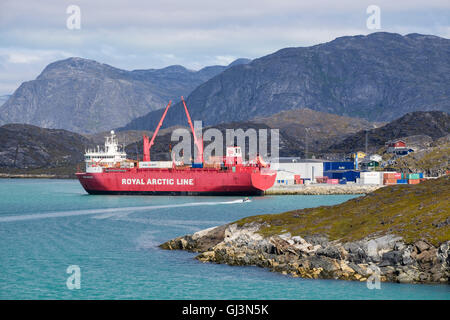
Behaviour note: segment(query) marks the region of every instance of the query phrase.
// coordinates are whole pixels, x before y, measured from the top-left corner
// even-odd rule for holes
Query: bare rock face
[[[0,127],[0,168],[16,169],[54,168],[64,166],[73,166],[83,161],[85,148],[91,145],[91,141],[83,136],[69,131],[56,129],[46,129],[30,125],[20,124],[9,124]]]
[[[449,112],[450,104],[448,97],[450,93],[450,39],[414,34],[403,36],[396,34],[379,32],[364,36],[341,37],[327,43],[308,47],[286,48],[255,60],[248,64],[236,66],[225,71],[196,88],[188,97],[187,101],[193,119],[201,119],[208,125],[237,121],[249,120],[259,116],[267,116],[286,110],[308,108],[318,111],[385,122],[395,119],[409,112],[439,110]],[[140,120],[129,124],[126,129],[149,129],[138,125],[155,126],[162,112],[151,112]],[[173,109],[180,110],[167,116],[165,125],[170,126],[184,123],[181,104],[177,104]]]
[[[177,249],[200,252],[196,259],[205,262],[225,263],[231,265],[254,265],[267,268],[273,271],[291,275],[295,277],[351,280],[356,281],[376,280],[405,283],[448,283],[450,272],[449,248],[450,240],[437,247],[422,240],[417,241],[412,244],[405,244],[400,237],[388,235],[372,239],[342,243],[338,241],[330,241],[319,235],[306,237],[292,236],[288,233],[269,237],[264,237],[258,232],[262,225],[255,223],[242,226],[231,224],[204,230],[189,236],[180,237],[162,244],[161,248],[170,250]]]
[[[123,70],[91,60],[79,58],[70,58],[49,64],[35,80],[24,82],[4,104],[0,106],[0,124],[11,123],[25,123],[47,128],[64,129],[80,133],[93,133],[108,130],[122,126],[134,119],[156,109],[163,108],[170,99],[178,99],[182,95],[187,95],[200,84],[226,69],[226,66],[212,66],[196,71],[189,70],[181,66],[172,66],[161,69],[135,70],[131,71]]]

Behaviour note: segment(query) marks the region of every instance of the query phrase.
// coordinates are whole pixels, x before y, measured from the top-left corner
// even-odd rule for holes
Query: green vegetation
[[[296,210],[279,214],[262,215],[245,218],[236,222],[240,225],[255,222],[263,223],[266,225],[259,230],[262,235],[267,236],[289,232],[293,235],[327,235],[330,240],[353,241],[388,234],[392,234],[403,237],[406,243],[411,243],[420,239],[424,239],[435,245],[439,244],[450,239],[450,176],[445,176],[438,179],[425,181],[417,185],[397,185],[381,188],[365,196],[359,197],[338,205]]]

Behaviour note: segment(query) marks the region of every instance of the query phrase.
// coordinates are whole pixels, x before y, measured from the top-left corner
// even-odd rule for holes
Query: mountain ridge
[[[225,69],[229,66],[209,66],[196,71],[186,69],[182,66],[170,66],[160,69],[135,70],[129,71],[121,69],[93,60],[76,57],[72,57],[67,59],[54,62],[46,66],[39,76],[34,80],[23,82],[10,98],[0,108],[0,124],[11,123],[25,123],[48,128],[60,128],[81,133],[91,133],[105,131],[125,124],[135,118],[148,112],[165,106],[170,99],[175,99],[182,95],[186,95],[197,86]]]
[[[421,110],[426,111],[437,110],[450,111],[450,40],[434,36],[411,34],[404,36],[391,33],[380,32],[362,36],[351,36],[341,37],[329,42],[309,47],[299,47],[285,48],[260,58],[254,59],[251,63],[230,68],[226,70],[197,87],[186,99],[192,118],[202,120],[207,125],[236,121],[246,121],[259,116],[267,116],[285,110],[308,108],[318,111],[384,122],[389,121],[409,112]],[[162,112],[158,110],[136,119],[120,129],[147,129],[146,125],[155,126]],[[179,102],[172,108],[177,110],[165,120],[166,127],[182,123],[182,107]]]

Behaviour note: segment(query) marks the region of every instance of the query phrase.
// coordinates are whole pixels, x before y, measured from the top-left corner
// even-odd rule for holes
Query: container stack
[[[412,173],[407,175],[408,179],[408,184],[419,184],[420,182],[420,177],[419,173]]]
[[[402,174],[401,173],[393,172],[385,172],[383,175],[383,184],[386,185],[394,185],[398,183],[398,180],[401,180],[402,176]]]

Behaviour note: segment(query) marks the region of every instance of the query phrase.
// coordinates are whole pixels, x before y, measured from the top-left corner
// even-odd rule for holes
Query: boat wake
[[[160,209],[202,206],[209,206],[243,203],[244,201],[240,199],[239,200],[216,202],[196,202],[179,204],[167,205],[145,206],[131,207],[115,208],[93,209],[80,210],[66,211],[54,212],[30,214],[0,217],[0,222],[10,222],[32,220],[63,217],[87,215],[99,215],[98,218],[102,219],[140,211],[147,211]]]

